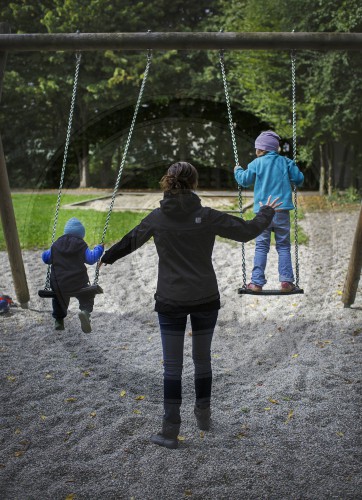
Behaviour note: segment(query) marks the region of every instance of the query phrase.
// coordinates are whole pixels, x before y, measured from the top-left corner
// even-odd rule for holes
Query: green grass
[[[51,241],[57,195],[40,193],[24,194],[19,193],[12,196],[20,242],[22,249],[45,249],[49,248]],[[85,240],[90,247],[100,242],[107,213],[93,210],[71,209],[61,208],[65,205],[79,201],[90,200],[90,195],[71,195],[63,194],[57,226],[56,238],[62,235],[65,223],[70,217],[77,217],[84,225],[86,229]],[[136,225],[145,217],[146,212],[113,212],[109,224],[105,241],[107,247],[118,240]],[[308,243],[308,237],[299,225],[298,229],[299,245]],[[0,250],[6,250],[3,232],[0,225]],[[291,236],[294,240],[294,212],[291,211]],[[245,220],[251,220],[255,215],[249,209],[244,215]],[[301,209],[298,209],[298,219],[302,219],[304,215]]]
[[[22,249],[48,249],[51,242],[57,195],[49,194],[13,194],[12,197],[20,242]],[[100,242],[107,213],[92,210],[72,209],[65,209],[61,207],[67,204],[90,199],[90,195],[71,195],[63,194],[57,226],[56,238],[62,235],[65,223],[70,217],[77,217],[84,225],[86,229],[85,240],[90,247]],[[117,241],[143,219],[147,213],[141,212],[113,212],[109,224],[105,240],[106,246]],[[0,250],[6,250],[2,226],[0,226]]]

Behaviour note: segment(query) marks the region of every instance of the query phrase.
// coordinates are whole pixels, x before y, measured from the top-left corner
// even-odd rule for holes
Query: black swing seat
[[[71,294],[68,294],[72,297],[88,295],[94,295],[103,293],[103,289],[98,284],[96,285],[91,285],[83,288],[78,291]],[[57,295],[55,291],[50,289],[43,289],[38,291],[38,293],[39,297],[44,298],[53,298],[57,297]]]
[[[304,290],[298,287],[297,287],[290,291],[286,292],[282,291],[278,289],[268,289],[260,291],[254,291],[244,287],[238,289],[238,294],[260,295],[289,295],[300,294],[304,294]]]

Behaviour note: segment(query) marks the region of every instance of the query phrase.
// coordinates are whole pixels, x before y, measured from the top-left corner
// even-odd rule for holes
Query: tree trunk
[[[350,145],[346,146],[345,146],[342,157],[342,161],[340,167],[338,182],[336,187],[340,189],[344,189],[346,187],[345,184],[345,180],[346,168],[348,160],[351,161],[351,149]],[[352,164],[350,168],[352,169]]]
[[[103,188],[107,188],[112,187],[112,183],[116,180],[113,178],[114,174],[112,170],[112,161],[114,156],[117,152],[119,148],[115,150],[110,150],[110,149],[102,154],[102,157],[99,163],[100,168],[99,175],[99,186]],[[118,168],[121,163],[117,163]]]
[[[322,144],[319,144],[320,164],[320,168],[319,187],[319,193],[322,197],[325,193],[325,164],[324,149]]]
[[[330,143],[329,146],[327,150],[327,157],[328,171],[327,184],[328,196],[332,196],[333,186],[333,176],[334,172],[333,163],[333,147]]]
[[[88,150],[89,146],[87,140],[83,138],[82,143],[82,148],[80,156],[78,159],[79,175],[80,182],[79,184],[79,188],[85,188],[90,187],[89,159]]]
[[[186,161],[188,158],[187,136],[187,128],[185,123],[181,121],[180,123],[179,134],[179,156],[178,160],[181,161]]]

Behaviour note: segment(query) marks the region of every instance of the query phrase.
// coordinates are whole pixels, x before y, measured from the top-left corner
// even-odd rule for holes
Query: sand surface
[[[77,302],[72,300],[64,332],[54,332],[50,301],[38,298],[37,290],[43,286],[46,268],[41,262],[41,252],[23,252],[31,296],[30,309],[12,308],[10,317],[0,316],[0,500],[79,499],[132,499],[136,500],[179,499],[357,499],[362,498],[361,469],[360,415],[362,312],[362,293],[360,284],[354,306],[344,310],[341,298],[358,212],[308,213],[302,224],[310,239],[309,245],[300,247],[300,273],[305,295],[278,297],[239,296],[236,291],[241,284],[241,250],[238,244],[216,242],[214,259],[223,303],[213,341],[213,428],[209,433],[197,431],[193,415],[193,374],[189,334],[185,343],[181,439],[178,451],[161,448],[148,441],[150,434],[159,430],[162,416],[162,355],[156,314],[152,311],[157,268],[157,256],[152,243],[113,265],[102,269],[100,282],[106,293],[97,297],[90,335],[82,333],[77,315]],[[0,255],[1,276],[0,291],[15,297],[7,255],[3,251]],[[274,247],[270,252],[268,270],[271,286],[276,278],[277,261]],[[254,246],[250,242],[246,247],[249,278]],[[94,268],[89,271],[92,280]]]

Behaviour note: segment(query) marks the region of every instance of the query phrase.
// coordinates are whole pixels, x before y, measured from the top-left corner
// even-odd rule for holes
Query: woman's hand
[[[282,205],[283,202],[281,202],[277,203],[277,202],[279,199],[279,197],[278,197],[271,201],[271,194],[268,198],[267,202],[264,204],[261,202],[259,202],[260,206],[269,206],[275,210],[275,209],[281,205]]]

